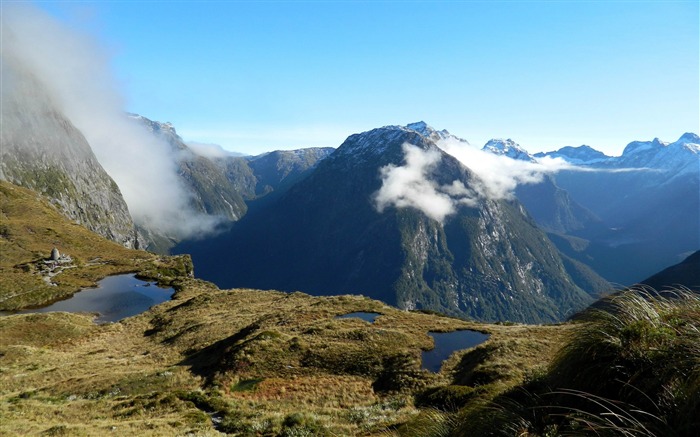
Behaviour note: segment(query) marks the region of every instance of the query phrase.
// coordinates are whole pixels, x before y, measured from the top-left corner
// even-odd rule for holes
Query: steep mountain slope
[[[404,308],[427,308],[489,320],[513,320],[534,322],[560,320],[571,311],[584,306],[592,300],[569,276],[557,251],[516,202],[481,199],[473,205],[459,204],[456,214],[446,217],[444,225],[413,208],[387,208],[379,213],[372,198],[382,185],[379,169],[388,165],[399,166],[404,162],[404,143],[412,144],[424,152],[436,153],[439,159],[429,176],[436,185],[445,186],[460,182],[467,188],[475,176],[455,159],[441,151],[432,140],[407,127],[390,126],[351,136],[306,178],[295,185],[275,202],[238,222],[228,236],[180,245],[177,251],[191,253],[201,276],[220,285],[305,291],[317,294],[361,293]]]
[[[278,151],[252,157],[244,157],[232,154],[228,156],[202,156],[186,144],[170,123],[162,123],[131,113],[130,117],[145,125],[153,135],[165,140],[171,150],[171,156],[177,168],[180,179],[189,195],[189,204],[194,211],[201,213],[207,218],[224,226],[236,221],[245,215],[248,209],[248,202],[266,196],[275,191],[283,192],[292,184],[302,178],[321,160],[328,156],[333,149],[329,148],[313,148],[290,151]],[[141,233],[145,235],[149,241],[148,250],[166,254],[180,240],[157,229],[141,228]]]
[[[155,135],[165,139],[171,148],[173,156],[178,165],[178,172],[188,190],[191,195],[190,202],[196,211],[234,221],[239,219],[245,214],[247,207],[239,191],[230,184],[218,165],[208,158],[195,154],[184,142],[170,123],[162,123],[150,120],[142,116],[130,114],[131,117],[140,120]]]
[[[700,292],[700,251],[697,251],[678,264],[671,266],[652,276],[642,281],[641,284],[650,286],[657,290],[661,290],[673,287],[682,286]]]
[[[30,188],[51,200],[66,216],[93,231],[127,247],[135,247],[139,245],[137,234],[126,204],[117,185],[101,166],[82,134],[65,118],[38,81],[18,66],[3,57],[2,70],[2,128],[0,132],[0,179]]]

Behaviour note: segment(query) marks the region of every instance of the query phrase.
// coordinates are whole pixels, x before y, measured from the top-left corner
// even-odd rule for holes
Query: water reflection
[[[56,302],[45,307],[20,311],[11,314],[39,313],[61,311],[76,313],[83,312],[100,314],[96,319],[97,323],[115,322],[144,312],[154,305],[170,300],[175,291],[171,288],[162,288],[150,283],[136,279],[134,275],[128,274],[107,277],[98,282],[98,287],[86,289],[78,292],[68,299]]]
[[[474,347],[482,343],[488,339],[490,335],[479,332],[468,330],[462,330],[446,333],[428,332],[434,340],[435,347],[431,350],[422,352],[422,358],[423,368],[435,373],[440,371],[443,361],[456,351]]]
[[[381,315],[380,313],[368,312],[355,312],[335,317],[340,319],[345,318],[359,318],[370,323],[374,323],[377,317]]]

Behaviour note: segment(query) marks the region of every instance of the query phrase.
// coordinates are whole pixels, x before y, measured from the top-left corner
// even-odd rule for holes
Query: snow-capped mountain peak
[[[587,145],[584,145],[576,147],[567,146],[555,151],[545,153],[541,152],[534,155],[537,158],[541,158],[547,156],[554,158],[561,158],[570,163],[580,165],[588,165],[602,162],[610,158],[610,157],[599,151]]]
[[[437,142],[448,139],[454,139],[462,142],[467,143],[467,141],[457,137],[453,135],[445,129],[438,131],[433,128],[429,125],[423,121],[417,122],[406,124],[406,128],[415,131],[419,133],[425,137]]]
[[[624,156],[639,153],[645,151],[657,151],[668,145],[668,143],[662,142],[658,138],[654,138],[654,140],[650,141],[635,141],[628,144],[623,151],[622,156]]]
[[[531,161],[535,161],[534,157],[517,143],[511,139],[490,139],[482,149],[493,154],[506,156],[516,160]]]
[[[700,136],[694,133],[688,132],[684,134],[675,142],[677,143],[681,143],[700,144]]]

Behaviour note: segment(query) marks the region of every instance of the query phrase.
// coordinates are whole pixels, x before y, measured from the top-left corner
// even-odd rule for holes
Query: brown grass
[[[54,435],[101,436],[106,434],[147,436],[218,435],[209,414],[219,417],[219,428],[245,435],[274,435],[289,427],[328,431],[332,435],[388,435],[389,429],[406,430],[426,419],[413,404],[413,396],[425,388],[458,384],[487,388],[479,393],[487,399],[524,380],[533,370],[547,365],[568,326],[485,325],[429,314],[403,311],[360,296],[313,297],[303,294],[253,290],[220,290],[209,283],[186,277],[188,258],[166,258],[122,248],[66,221],[50,206],[26,190],[3,183],[0,187],[0,206],[3,216],[0,238],[0,308],[12,308],[52,300],[112,273],[128,271],[177,283],[174,299],[119,323],[95,325],[89,315],[50,313],[0,317],[0,435]],[[456,352],[436,375],[420,369],[420,352],[433,347],[428,331],[450,331],[458,329],[474,329],[490,334],[490,340],[473,350]],[[73,256],[77,266],[55,277],[56,286],[33,289],[41,280],[28,264],[46,255],[54,245]],[[357,311],[381,313],[374,324],[335,316]],[[380,378],[390,378],[389,390],[374,390]],[[398,361],[403,368],[390,367]]]
[[[142,276],[151,277],[165,283],[173,280],[173,272],[185,273],[189,259],[160,257],[144,251],[131,250],[107,240],[68,220],[43,198],[29,190],[0,180],[0,281],[0,310],[15,310],[27,307],[44,305],[53,301],[68,297],[83,287],[95,286],[97,281],[105,276],[122,273],[140,272]],[[53,247],[71,256],[74,262],[69,267],[49,280],[56,285],[50,285],[42,278],[38,267],[50,254]]]

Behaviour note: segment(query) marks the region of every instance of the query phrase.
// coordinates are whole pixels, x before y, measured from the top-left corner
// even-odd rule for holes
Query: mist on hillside
[[[175,156],[165,141],[153,135],[141,124],[127,117],[122,93],[110,69],[110,60],[107,52],[89,36],[67,28],[36,7],[25,4],[3,4],[2,27],[2,49],[0,53],[4,72],[11,71],[17,80],[3,81],[2,96],[15,96],[3,100],[17,106],[2,109],[6,111],[24,111],[23,106],[31,107],[46,106],[60,113],[82,132],[102,166],[118,185],[135,222],[139,225],[158,230],[176,238],[181,238],[210,231],[218,220],[194,211],[189,203],[189,194],[178,180]],[[38,82],[42,92],[23,93],[21,83]],[[34,103],[29,99],[42,99]],[[42,147],[53,147],[49,143]],[[19,132],[28,135],[32,132]]]

